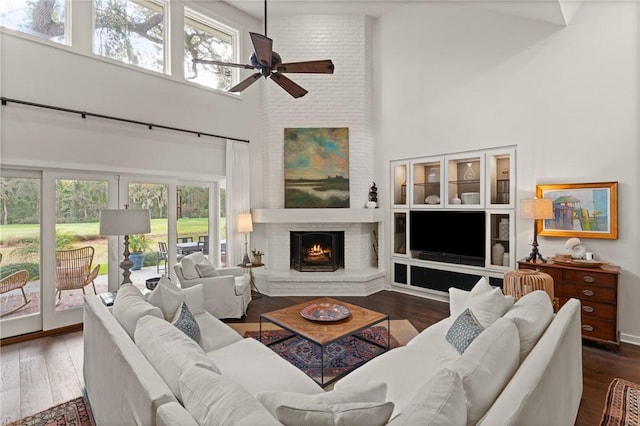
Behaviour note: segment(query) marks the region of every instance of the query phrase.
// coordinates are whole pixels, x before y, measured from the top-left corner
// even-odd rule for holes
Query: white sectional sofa
[[[246,339],[204,310],[202,285],[181,290],[164,283],[146,298],[132,285],[121,286],[112,311],[93,295],[85,295],[84,342],[84,377],[88,399],[98,425],[186,425],[209,424],[231,425],[312,424],[414,425],[477,424],[490,425],[513,424],[574,424],[582,391],[582,375],[579,301],[571,300],[554,316],[546,293],[530,295],[515,303],[484,284],[469,292],[451,289],[452,316],[424,330],[406,346],[394,349],[374,359],[337,382],[334,390],[325,392],[310,378],[254,339]],[[469,309],[475,316],[478,327],[484,328],[461,355],[451,342],[451,331],[459,331],[462,317],[467,318]],[[198,325],[199,336],[180,323],[190,315]]]

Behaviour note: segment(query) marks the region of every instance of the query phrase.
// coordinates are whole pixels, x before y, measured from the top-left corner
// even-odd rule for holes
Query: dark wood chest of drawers
[[[617,294],[619,267],[611,265],[606,265],[599,268],[589,268],[568,266],[552,263],[533,263],[519,260],[518,265],[520,269],[537,269],[552,276],[554,280],[554,294],[559,300],[561,307],[569,298],[578,298],[581,302],[581,309],[582,335],[584,339],[591,340],[617,351],[620,343],[617,322]]]

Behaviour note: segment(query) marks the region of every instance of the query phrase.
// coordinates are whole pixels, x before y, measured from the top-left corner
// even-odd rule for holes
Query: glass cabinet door
[[[514,226],[511,213],[508,211],[488,213],[488,225],[489,245],[487,255],[487,265],[493,267],[497,266],[512,269],[514,264],[512,249],[514,249],[511,244]]]
[[[405,161],[400,162],[391,162],[391,184],[393,195],[393,206],[406,206],[408,202],[407,197],[408,164],[409,163]]]
[[[447,164],[447,193],[446,206],[450,207],[469,208],[476,208],[484,206],[483,194],[484,170],[484,160],[483,155],[474,156],[453,157],[449,157]]]
[[[412,171],[412,184],[411,203],[413,207],[441,207],[445,204],[442,199],[442,172],[443,170],[441,157],[431,159],[423,159],[412,162],[411,173]]]
[[[513,208],[514,204],[515,173],[513,173],[515,169],[515,149],[502,149],[493,151],[487,152],[487,171],[486,206],[492,208]]]
[[[393,255],[407,255],[407,212],[393,212]]]

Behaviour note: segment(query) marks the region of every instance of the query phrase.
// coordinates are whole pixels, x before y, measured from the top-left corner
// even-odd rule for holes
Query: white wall
[[[260,152],[259,109],[259,92],[253,91],[238,97],[181,82],[181,63],[174,64],[175,77],[135,69],[101,59],[91,53],[87,33],[73,32],[76,43],[72,48],[59,47],[35,42],[14,32],[0,33],[1,92],[4,97],[69,108],[244,139],[251,139],[251,151]],[[0,109],[1,128],[0,137],[1,160],[3,165],[72,168],[115,172],[154,173],[186,177],[212,178],[225,175],[225,140],[192,135],[93,118],[82,119],[78,116],[9,103]],[[244,42],[242,58],[251,47],[245,32],[258,28],[258,22],[219,2],[210,4],[212,14],[239,28]],[[74,2],[74,30],[80,27],[81,20],[87,18],[91,23],[90,8],[83,8],[84,2]],[[183,2],[172,2],[173,18],[170,27],[181,29]],[[171,47],[172,57],[181,56],[182,42],[179,38]],[[207,5],[199,2],[192,7],[204,12]]]
[[[619,239],[614,241],[591,239],[582,240],[600,258],[621,267],[619,294],[619,324],[624,340],[640,343],[640,311],[636,308],[640,295],[640,237],[638,211],[640,207],[639,132],[639,7],[637,2],[585,2],[567,27],[499,14],[453,2],[412,2],[380,18],[374,30],[375,84],[377,101],[374,121],[380,123],[376,136],[376,169],[381,186],[380,194],[389,194],[389,160],[513,144],[517,145],[517,199],[534,197],[536,184],[619,181]],[[517,223],[517,259],[527,257],[534,224],[520,219]],[[566,239],[539,237],[541,253],[548,256],[561,251]],[[388,206],[388,200],[378,197]]]

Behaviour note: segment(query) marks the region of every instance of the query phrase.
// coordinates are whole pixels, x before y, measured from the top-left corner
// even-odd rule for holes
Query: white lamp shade
[[[243,213],[239,215],[238,220],[238,232],[242,233],[246,233],[253,232],[253,228],[252,219],[251,213]]]
[[[100,220],[100,235],[121,235],[144,234],[150,232],[150,209],[107,209],[101,211]]]
[[[543,199],[535,198],[533,199],[523,200],[521,204],[522,210],[522,214],[523,218],[528,219],[553,219],[553,201],[550,199],[541,198]]]

